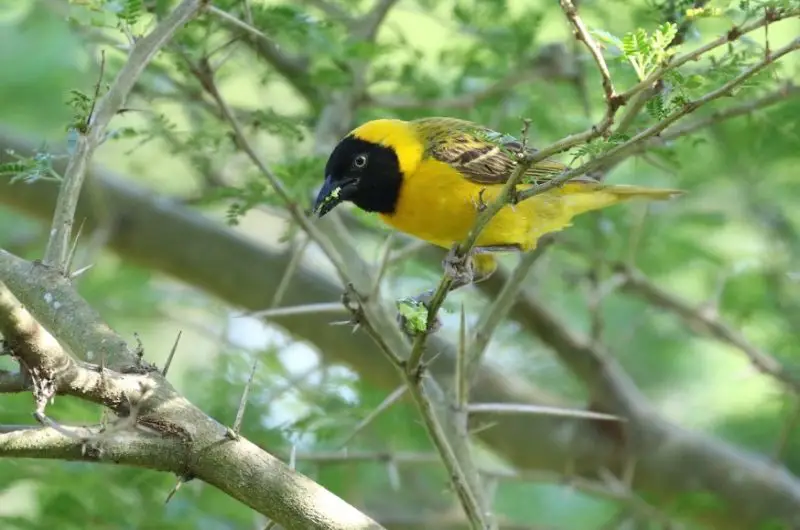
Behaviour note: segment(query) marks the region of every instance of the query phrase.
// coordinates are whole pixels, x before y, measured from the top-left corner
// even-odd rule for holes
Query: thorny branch
[[[662,120],[634,136],[626,142],[618,145],[579,167],[568,171],[544,183],[518,193],[519,200],[524,200],[559,186],[567,181],[587,173],[600,167],[609,159],[615,159],[626,158],[635,154],[637,147],[645,141],[659,134],[673,123],[695,111],[699,108],[717,99],[730,95],[731,91],[741,85],[753,76],[771,65],[778,59],[790,53],[800,49],[800,37],[774,52],[771,56],[760,61],[720,87],[695,100],[686,102],[681,109],[675,111]]]
[[[633,147],[657,134],[682,117],[692,112],[701,106],[730,93],[735,88],[779,58],[800,48],[800,37],[786,46],[776,51],[719,88],[694,101],[688,102],[684,107],[637,135],[627,142],[594,159],[580,168],[569,171],[547,183],[535,186],[513,197],[511,191],[515,189],[522,176],[530,165],[562,150],[592,138],[611,125],[616,108],[613,103],[614,92],[610,77],[605,85],[608,94],[609,111],[600,126],[584,133],[567,138],[532,155],[524,156],[521,152],[516,168],[493,203],[481,213],[466,239],[454,249],[455,256],[462,259],[467,256],[482,230],[496,213],[514,199],[524,200],[587,172],[612,156],[630,155]],[[599,391],[605,403],[613,403],[612,409],[636,417],[646,412],[636,407],[631,388],[625,388],[629,385],[602,352],[597,351],[595,357],[588,365],[583,361],[574,366],[594,392]],[[435,321],[437,313],[448,294],[453,280],[445,273],[428,307],[428,325]],[[415,340],[406,368],[408,373],[414,373],[418,370],[427,334],[420,334]],[[571,3],[563,3],[566,13],[580,33],[584,28]],[[601,55],[596,60],[604,78],[608,72]],[[627,93],[629,97],[649,88],[650,84],[641,84],[639,90]],[[674,68],[682,62],[677,60],[669,67]],[[661,75],[668,71],[668,67],[663,67]],[[587,40],[587,46],[592,50],[592,46]]]
[[[561,0],[560,5],[570,23],[574,26],[576,37],[586,45],[596,64],[601,76],[603,89],[607,106],[607,115],[612,116],[614,115],[618,106],[625,102],[617,97],[608,67],[599,46],[591,36],[588,29],[578,14],[575,6],[571,0]]]
[[[621,144],[575,169],[569,170],[546,182],[512,194],[527,169],[537,162],[562,151],[598,136],[604,125],[594,127],[588,131],[567,137],[539,151],[528,154],[520,153],[515,170],[510,176],[495,200],[479,214],[473,227],[466,238],[454,250],[455,258],[462,259],[468,255],[481,232],[495,215],[512,200],[525,200],[561,185],[565,182],[600,167],[610,158],[630,156],[638,145],[661,132],[673,123],[704,105],[718,98],[728,95],[734,89],[781,57],[800,48],[800,37],[788,44],[744,71],[721,87],[708,93],[697,100],[688,102],[680,109]],[[428,325],[433,324],[454,280],[446,274],[440,282],[428,307]],[[425,333],[416,338],[408,365],[409,370],[416,370],[424,350]],[[613,114],[603,119],[607,124],[606,129],[613,121]],[[669,67],[675,67],[681,61],[674,61]],[[641,85],[641,91],[650,85]]]
[[[507,204],[514,189],[529,166],[540,160],[606,133],[612,124],[617,108],[633,96],[647,89],[668,71],[686,62],[686,56],[679,58],[668,65],[659,69],[660,74],[619,96],[616,95],[605,61],[576,12],[572,3],[565,0],[562,5],[568,18],[574,25],[578,34],[592,53],[600,71],[609,110],[599,124],[586,132],[570,136],[532,155],[520,155],[518,166],[495,201],[481,214],[466,240],[459,245],[455,251],[457,257],[462,258],[468,254],[481,231],[496,213]],[[796,49],[799,39],[743,73],[722,87],[693,102],[606,154],[543,185],[536,186],[520,195],[520,199],[528,198],[587,172],[611,156],[633,152],[630,148],[657,134],[674,122],[712,100],[727,94],[734,88],[778,58]],[[472,498],[470,488],[460,488],[466,481],[464,476],[459,479],[458,459],[448,453],[448,444],[436,443],[446,464],[456,478],[454,482],[470,519],[482,523],[477,500]],[[405,367],[405,376],[408,382],[413,385],[413,378],[419,378],[419,367],[424,351],[426,335],[422,334],[416,338],[407,363],[397,363],[402,358],[388,348],[383,348],[398,367]],[[453,279],[445,275],[438,287],[429,306],[428,323],[432,323],[448,292]],[[232,124],[239,140],[244,140],[241,130],[237,128],[232,114],[225,111],[225,105],[210,78],[200,79],[218,102],[224,114]],[[436,424],[426,423],[434,441],[447,441],[443,433],[437,433]],[[288,200],[291,213],[308,232],[309,227],[301,212],[296,211]],[[345,271],[325,246],[321,244],[332,259],[343,280],[350,285]],[[265,167],[251,149],[244,149],[264,172]],[[417,401],[424,413],[427,402],[421,393]],[[735,40],[740,34],[729,33],[723,42]],[[287,198],[278,183],[279,194]],[[313,239],[319,242],[318,236],[309,232]],[[274,185],[275,179],[267,175]],[[376,341],[380,334],[374,333]],[[369,317],[365,319],[369,328]],[[706,51],[716,48],[712,45]]]
[[[161,20],[151,33],[136,41],[132,48],[128,59],[105,94],[96,103],[87,119],[86,130],[79,132],[74,152],[70,158],[61,186],[59,199],[52,223],[49,241],[45,252],[44,263],[54,267],[66,273],[68,253],[76,209],[87,168],[95,150],[104,139],[106,130],[110,122],[124,104],[128,95],[149,62],[183,25],[196,16],[204,5],[204,0],[183,0],[173,11]]]
[[[382,4],[391,6],[392,2],[391,1],[387,2],[383,1],[379,1],[376,5],[376,9],[380,7]],[[609,93],[613,94],[613,84],[611,87],[611,92]],[[609,122],[608,127],[610,127],[611,123],[612,122]],[[454,459],[456,460],[456,463],[458,463],[458,459]],[[601,65],[601,71],[602,69],[602,65],[599,64],[600,67]],[[4,374],[0,373],[0,376],[2,376]],[[426,403],[430,403],[430,401],[426,401]],[[605,82],[604,83],[604,90],[605,88]],[[610,76],[609,78],[609,84],[610,82]],[[0,381],[3,379],[0,377]],[[774,59],[775,57],[773,56],[772,58]],[[602,56],[599,57],[602,59]],[[587,45],[589,44],[587,41]],[[744,28],[743,26],[742,30]],[[566,180],[566,179],[567,178],[563,179]],[[477,237],[477,236],[478,235],[474,236]],[[739,37],[734,37],[737,38]],[[608,96],[608,91],[607,94]],[[572,144],[575,145],[577,144]],[[578,175],[573,175],[576,176]],[[603,80],[605,81],[605,79]],[[542,191],[544,191],[543,189]],[[570,3],[571,5],[571,2]],[[774,21],[774,18],[773,19]],[[590,48],[591,50],[591,47]],[[597,57],[596,58],[597,60]],[[624,97],[624,94],[623,95]],[[235,127],[234,128],[235,130]]]
[[[480,468],[479,472],[482,476],[506,482],[523,482],[561,484],[570,489],[615,502],[648,520],[658,522],[676,530],[682,527],[674,522],[671,517],[652,506],[638,496],[623,484],[610,484],[606,481],[587,479],[579,477],[565,477],[561,474],[537,471],[528,472],[508,471],[500,469]],[[357,462],[391,463],[405,465],[425,465],[438,463],[439,458],[438,454],[419,452],[378,452],[366,451],[316,452],[300,452],[295,455],[297,462],[310,462],[321,466],[330,465],[346,465]]]
[[[228,440],[219,424],[178,394],[155,367],[122,366],[117,370],[74,360],[39,322],[43,323],[73,351],[91,358],[90,347],[115,359],[131,359],[132,355],[124,340],[115,334],[74,291],[57,271],[25,261],[0,249],[0,275],[8,289],[0,283],[0,328],[12,354],[31,375],[37,412],[56,394],[72,395],[108,407],[119,417],[110,424],[89,428],[65,427],[37,416],[46,425],[38,430],[23,426],[0,433],[0,457],[56,458],[94,462],[112,462],[172,472],[182,477],[196,477],[218,487],[230,495],[282,524],[287,529],[349,530],[354,528],[377,530],[382,527],[354,508],[244,439]],[[251,473],[258,469],[259,484],[231,480],[229,473]],[[320,504],[312,506],[294,500],[311,494]],[[83,333],[75,334],[74,328],[84,329]]]
[[[471,458],[467,438],[459,436],[457,417],[441,405],[446,401],[440,389],[431,378],[406,370],[407,363],[390,349],[376,329],[372,327],[369,319],[363,319],[364,326],[383,352],[392,362],[402,376],[411,396],[419,410],[428,433],[447,470],[456,493],[473,529],[484,530],[492,528],[490,515],[483,499],[479,496],[481,492],[479,478]],[[355,310],[364,306],[362,302]]]
[[[412,396],[422,415],[426,428],[451,475],[456,492],[474,528],[482,530],[491,528],[486,507],[480,497],[477,474],[472,473],[467,441],[448,434],[446,424],[450,423],[451,412],[440,406],[435,407],[433,403],[442,403],[443,395],[434,381],[429,378],[421,378],[418,373],[405,370],[406,363],[402,361],[406,347],[402,335],[385,312],[359,293],[371,291],[366,285],[374,286],[374,280],[365,277],[360,281],[352,277],[354,268],[347,266],[345,258],[319,228],[311,222],[294,200],[286,187],[252,146],[245,133],[217,86],[213,73],[206,58],[202,58],[196,63],[184,55],[189,68],[201,85],[217,104],[221,114],[232,129],[237,144],[267,179],[286,206],[292,218],[325,253],[331,261],[343,282],[351,286],[358,303],[357,309],[364,321],[368,323],[382,350],[405,378]],[[372,16],[382,20],[392,3],[380,0],[376,6]],[[386,343],[384,329],[391,329],[387,334],[394,335],[394,344]],[[382,320],[381,333],[373,325]],[[358,290],[355,285],[365,285],[366,291]],[[365,39],[375,35],[367,34]]]

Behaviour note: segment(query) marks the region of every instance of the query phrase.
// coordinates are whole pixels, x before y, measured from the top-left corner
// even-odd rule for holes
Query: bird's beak
[[[357,181],[354,179],[348,180],[334,184],[330,175],[326,176],[322,187],[319,192],[312,209],[312,214],[318,218],[322,217],[332,210],[340,203],[352,197],[356,190]]]

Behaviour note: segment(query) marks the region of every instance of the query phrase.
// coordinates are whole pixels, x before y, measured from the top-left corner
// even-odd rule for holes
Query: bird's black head
[[[325,168],[325,181],[317,197],[312,211],[317,217],[321,217],[332,210],[343,201],[350,201],[363,210],[388,214],[393,213],[399,196],[402,179],[402,174],[396,152],[392,148],[363,140],[351,135],[343,139],[331,153]]]

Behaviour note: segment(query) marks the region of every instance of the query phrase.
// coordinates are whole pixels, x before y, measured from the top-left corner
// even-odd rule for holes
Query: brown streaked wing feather
[[[437,126],[453,126],[445,130],[440,129],[429,136],[428,155],[447,164],[456,169],[466,178],[480,184],[503,184],[512,175],[516,161],[507,153],[518,151],[522,144],[517,140],[508,137],[501,143],[495,143],[481,138],[470,130],[485,131],[493,136],[498,133],[469,122],[443,119],[436,123]],[[526,171],[527,180],[541,182],[551,179],[564,171],[566,166],[553,160],[544,160],[534,165]]]

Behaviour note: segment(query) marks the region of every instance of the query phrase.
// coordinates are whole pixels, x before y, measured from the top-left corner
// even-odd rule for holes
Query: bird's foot
[[[429,305],[435,291],[431,290],[416,296],[401,299],[395,302],[398,310],[397,321],[401,328],[407,335],[414,336],[422,334],[432,334],[437,332],[442,326],[441,321],[437,316],[432,323],[428,324],[429,312]]]
[[[452,278],[456,286],[463,286],[472,283],[474,276],[474,268],[470,254],[463,256],[457,256],[457,246],[454,245],[449,251],[442,263],[446,275]]]

